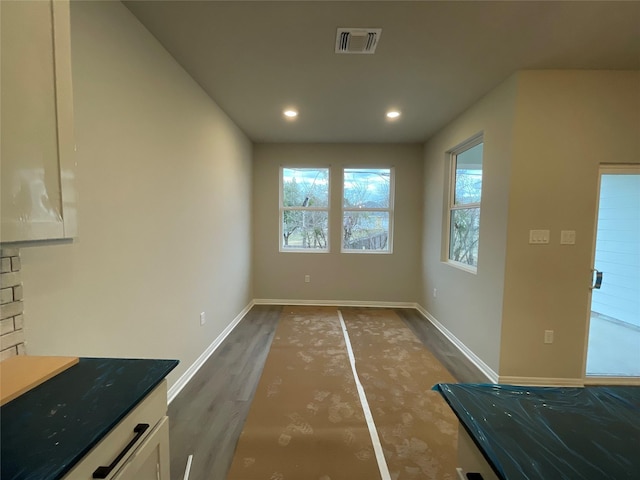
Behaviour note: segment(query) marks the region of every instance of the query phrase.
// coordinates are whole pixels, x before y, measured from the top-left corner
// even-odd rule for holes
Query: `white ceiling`
[[[129,1],[123,2],[199,84],[254,142],[420,142],[424,141],[518,69],[640,69],[640,2],[588,1],[559,2],[411,1]],[[338,55],[334,53],[337,27],[368,27],[383,28],[375,55]],[[281,114],[285,107],[296,107],[301,115],[294,121],[286,121]],[[385,119],[384,112],[391,107],[401,110],[403,115],[393,123]]]

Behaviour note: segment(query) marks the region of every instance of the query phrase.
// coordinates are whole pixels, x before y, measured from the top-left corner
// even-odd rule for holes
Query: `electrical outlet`
[[[206,317],[205,312],[201,312],[200,315],[200,324],[201,326],[205,324],[206,322]]]
[[[576,242],[576,234],[575,230],[562,230],[561,233],[561,239],[560,243],[564,245],[574,245]]]
[[[433,290],[433,297],[436,298],[437,296],[437,290],[435,287]]]
[[[544,343],[547,344],[552,344],[554,340],[554,331],[552,330],[545,330],[544,335]]]
[[[305,283],[310,283],[310,275],[305,275],[304,280]]]

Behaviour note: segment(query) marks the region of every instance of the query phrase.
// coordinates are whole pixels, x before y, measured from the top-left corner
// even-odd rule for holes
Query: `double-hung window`
[[[387,253],[392,253],[393,215],[394,181],[394,170],[390,168],[345,168],[343,172],[343,229],[342,252]]]
[[[280,251],[329,252],[329,229],[328,225],[329,207],[329,168],[298,168],[282,167],[280,173]]]
[[[481,197],[482,190],[483,136],[476,136],[450,152],[451,164],[449,206],[448,253],[448,260],[475,271],[477,267],[478,257]]]

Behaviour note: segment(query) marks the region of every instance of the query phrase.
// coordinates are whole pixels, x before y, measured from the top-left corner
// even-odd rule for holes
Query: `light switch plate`
[[[549,244],[550,231],[548,230],[529,230],[529,244]]]
[[[576,241],[576,232],[573,230],[562,230],[561,233],[561,238],[560,243],[564,245],[574,245]]]

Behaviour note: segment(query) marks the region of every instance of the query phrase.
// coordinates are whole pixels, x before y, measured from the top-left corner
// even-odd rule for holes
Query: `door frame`
[[[597,186],[596,193],[596,203],[594,227],[592,237],[592,246],[590,266],[590,272],[588,288],[588,309],[586,323],[582,372],[583,372],[583,380],[585,385],[640,385],[640,377],[599,376],[593,375],[587,375],[586,371],[589,342],[590,324],[591,317],[592,297],[593,271],[595,263],[598,227],[601,186],[601,179],[604,174],[623,174],[627,173],[640,174],[640,163],[619,163],[613,164],[603,163],[599,165]]]

